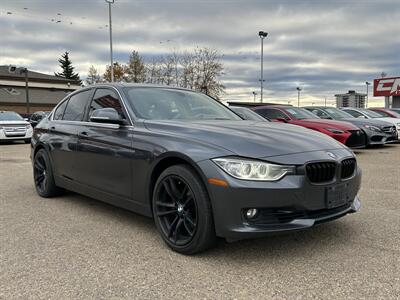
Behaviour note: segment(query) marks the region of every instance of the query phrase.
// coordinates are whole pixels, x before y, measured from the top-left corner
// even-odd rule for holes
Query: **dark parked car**
[[[39,112],[34,112],[30,117],[29,121],[32,127],[36,127],[36,126],[41,120],[49,115],[49,112],[43,111],[37,111]]]
[[[219,102],[205,95],[184,89],[126,84],[105,84],[81,89],[69,95],[35,128],[32,143],[32,154],[34,182],[38,194],[44,197],[54,196],[67,189],[152,217],[161,236],[168,246],[181,253],[191,254],[210,248],[219,236],[231,240],[261,236],[269,233],[302,229],[358,211],[360,204],[357,196],[361,181],[361,172],[351,150],[325,135],[297,126],[268,122],[245,121]]]
[[[325,119],[342,120],[353,124],[359,127],[366,136],[365,142],[366,146],[379,145],[383,145],[387,143],[394,142],[397,140],[397,135],[395,126],[387,122],[381,120],[371,119],[358,118],[354,117],[346,112],[337,108],[331,107],[315,106],[305,107],[305,108],[319,117]]]

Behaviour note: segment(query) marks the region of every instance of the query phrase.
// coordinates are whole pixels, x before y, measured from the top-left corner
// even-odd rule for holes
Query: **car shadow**
[[[247,260],[251,261],[256,257],[262,256],[265,259],[272,259],[290,257],[304,254],[310,251],[315,251],[316,244],[318,247],[318,251],[331,251],[332,244],[337,245],[351,243],[357,233],[345,220],[341,219],[328,223],[322,224],[310,229],[287,233],[271,235],[263,238],[243,240],[232,242],[227,242],[223,239],[219,239],[216,247],[194,256],[197,259],[215,260],[216,264],[221,258],[225,261]],[[169,251],[169,256],[171,251],[162,241],[152,219],[100,201],[71,192],[67,192],[63,197],[57,197],[57,201],[69,202],[87,209],[93,210],[96,215],[106,219],[117,219],[119,224],[133,227],[132,230],[138,230],[143,234],[148,235],[151,240],[154,241],[154,247],[159,248],[160,251]],[[173,253],[178,256],[181,254]]]

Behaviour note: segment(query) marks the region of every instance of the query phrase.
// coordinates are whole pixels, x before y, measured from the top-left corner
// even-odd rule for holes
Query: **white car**
[[[32,127],[29,122],[25,121],[18,113],[9,111],[0,111],[0,141],[5,141],[22,140],[26,143],[30,143],[30,140],[32,136],[33,131]]]
[[[344,111],[357,118],[372,119],[381,120],[392,124],[396,126],[397,131],[398,139],[400,139],[400,118],[383,117],[379,114],[373,111],[367,109],[357,108],[352,108],[346,107],[344,108],[340,108]]]

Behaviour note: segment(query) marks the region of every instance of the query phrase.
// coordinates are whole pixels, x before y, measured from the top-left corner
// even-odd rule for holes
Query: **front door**
[[[132,148],[132,127],[128,120],[126,113],[117,94],[114,90],[105,88],[97,88],[91,102],[85,119],[86,123],[82,127],[78,133],[77,160],[76,162],[80,169],[79,182],[85,185],[98,190],[126,198],[130,199],[132,195],[132,174],[131,169],[132,159],[134,152]],[[90,115],[97,109],[102,108],[115,108],[120,114],[121,118],[126,119],[126,125],[120,125],[90,122]]]

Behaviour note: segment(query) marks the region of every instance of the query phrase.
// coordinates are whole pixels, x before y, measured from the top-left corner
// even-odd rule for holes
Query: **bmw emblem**
[[[330,152],[327,152],[327,155],[332,158],[335,159],[336,159],[336,155]]]

